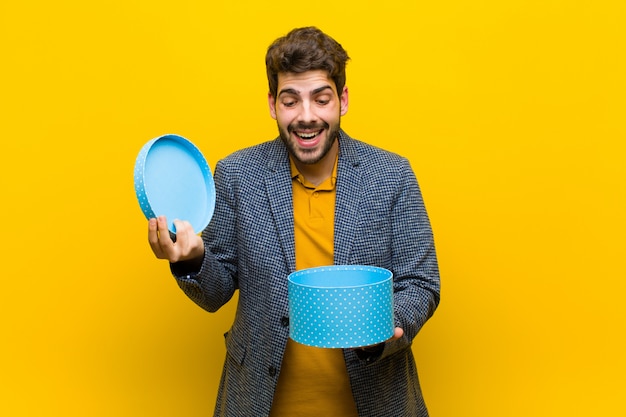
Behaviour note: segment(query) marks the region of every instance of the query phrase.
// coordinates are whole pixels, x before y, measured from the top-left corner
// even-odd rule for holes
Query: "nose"
[[[304,123],[313,123],[317,121],[317,117],[314,110],[313,105],[310,100],[303,100],[301,104],[300,111],[298,115],[298,121]]]

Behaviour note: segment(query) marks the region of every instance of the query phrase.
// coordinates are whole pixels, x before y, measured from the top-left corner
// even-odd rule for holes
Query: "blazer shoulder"
[[[219,166],[235,169],[242,167],[248,170],[257,170],[275,167],[277,164],[286,160],[288,163],[288,156],[285,148],[279,138],[237,150],[218,161]]]
[[[375,168],[375,171],[386,170],[393,170],[397,169],[402,170],[410,168],[410,164],[407,158],[399,154],[356,139],[350,137],[343,133],[340,137],[340,142],[341,150],[346,159],[354,165],[370,169]]]

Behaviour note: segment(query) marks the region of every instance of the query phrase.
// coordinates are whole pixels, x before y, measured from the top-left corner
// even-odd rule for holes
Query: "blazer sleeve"
[[[205,247],[205,254],[200,271],[190,271],[185,269],[184,265],[171,264],[171,270],[179,286],[191,300],[204,309],[211,312],[216,311],[230,300],[238,286],[236,256],[237,258],[235,219],[235,201],[232,191],[230,176],[223,161],[219,161],[216,166],[214,177],[216,189],[216,205],[214,215],[210,223],[202,234]]]
[[[399,167],[398,185],[391,209],[391,268],[394,274],[394,313],[395,325],[403,329],[404,335],[401,339],[386,343],[382,354],[368,355],[370,363],[373,359],[379,360],[396,352],[410,347],[412,341],[426,322],[432,316],[440,301],[440,279],[433,234],[420,189],[415,175],[407,159],[402,158]]]

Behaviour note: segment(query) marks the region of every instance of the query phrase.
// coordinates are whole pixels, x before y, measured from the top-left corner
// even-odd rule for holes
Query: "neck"
[[[298,169],[298,170],[307,181],[317,186],[327,179],[332,175],[339,149],[338,140],[335,140],[331,148],[325,156],[319,161],[313,164],[306,164],[294,159],[294,163]]]

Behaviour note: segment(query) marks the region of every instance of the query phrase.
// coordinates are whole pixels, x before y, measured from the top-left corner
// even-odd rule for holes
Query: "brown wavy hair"
[[[276,99],[278,84],[278,74],[287,72],[302,73],[311,70],[324,70],[328,72],[330,78],[334,81],[338,94],[341,95],[346,81],[345,67],[349,57],[347,53],[338,42],[314,26],[294,29],[284,36],[277,39],[269,46],[266,56],[266,69],[270,93]]]

